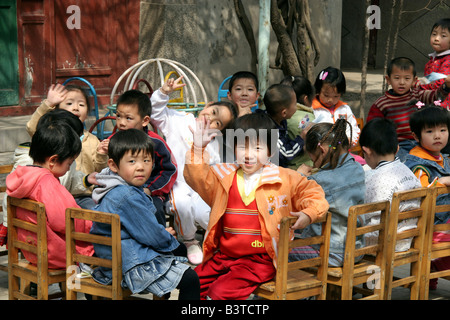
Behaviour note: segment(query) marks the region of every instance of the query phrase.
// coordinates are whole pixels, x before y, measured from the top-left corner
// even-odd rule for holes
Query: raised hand
[[[187,84],[182,83],[183,76],[180,76],[180,77],[176,79],[172,78],[167,79],[160,89],[160,91],[164,94],[168,95],[174,91],[179,89],[185,86]]]
[[[66,97],[68,92],[63,85],[59,84],[52,84],[49,89],[46,100],[47,100],[47,104],[51,107],[58,105],[65,100]]]
[[[213,138],[217,136],[219,134],[218,130],[212,129],[210,127],[210,120],[206,120],[203,118],[198,118],[196,121],[196,127],[195,131],[190,125],[189,128],[193,135],[193,142],[195,147],[199,148],[203,148],[211,142]]]

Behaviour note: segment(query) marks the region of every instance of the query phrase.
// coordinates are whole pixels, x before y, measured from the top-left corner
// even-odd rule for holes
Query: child
[[[130,129],[117,132],[110,140],[108,151],[108,167],[96,176],[102,186],[93,190],[93,198],[98,204],[94,210],[119,214],[121,222],[122,265],[123,275],[123,283],[134,293],[148,291],[160,297],[170,292],[176,288],[180,289],[179,300],[193,300],[199,298],[199,284],[197,275],[189,266],[181,262],[185,259],[186,248],[175,239],[173,229],[164,227],[158,223],[154,214],[156,209],[148,195],[143,190],[143,186],[150,177],[154,159],[154,146],[152,141],[142,129]],[[110,269],[102,268],[96,268],[92,276],[98,281],[109,283],[112,277]],[[111,230],[107,225],[94,222],[91,233],[105,235],[111,235]],[[96,256],[102,258],[111,257],[110,247],[94,244]]]
[[[425,77],[430,76],[431,73],[438,73],[444,75],[450,75],[450,18],[438,20],[432,27],[430,38],[430,45],[435,51],[429,55],[430,59],[425,66],[424,75]],[[445,79],[439,79],[428,84],[421,84],[419,88],[429,90],[438,89],[445,81]],[[450,102],[448,98],[442,102],[441,107],[450,108]]]
[[[278,144],[279,152],[279,166],[286,168],[288,168],[289,161],[291,161],[303,152],[304,140],[300,135],[296,135],[292,140],[288,135],[287,120],[293,116],[297,110],[297,100],[295,92],[291,86],[280,84],[274,84],[268,88],[263,99],[267,114],[269,115],[279,132]],[[263,112],[261,109],[259,112]]]
[[[345,245],[347,229],[348,211],[351,206],[364,203],[365,191],[364,169],[349,153],[349,140],[346,133],[348,122],[344,119],[337,119],[335,123],[321,123],[315,124],[307,131],[305,148],[313,162],[315,168],[319,168],[318,172],[308,177],[312,181],[317,182],[324,190],[332,217],[329,263],[330,266],[342,266],[344,258]],[[314,246],[294,248],[288,258],[293,261],[319,256],[318,247]],[[302,231],[302,237],[316,236],[321,234],[321,225],[312,224]],[[361,246],[362,242],[358,238],[356,246]]]
[[[447,157],[442,155],[441,150],[446,146],[448,142],[450,123],[450,118],[449,111],[439,106],[421,106],[419,110],[411,115],[409,122],[414,137],[419,145],[412,149],[406,157],[405,165],[409,167],[419,179],[423,187],[432,186],[450,186],[450,165]],[[431,261],[431,267],[432,271],[437,271],[450,269],[450,257],[443,257]],[[435,224],[450,223],[450,212],[440,212],[435,215]],[[436,242],[448,241],[448,234],[438,232],[433,233],[433,241]],[[441,194],[436,201],[436,205],[450,204],[450,194]],[[430,289],[436,289],[438,280],[433,278],[430,282]]]
[[[447,144],[449,135],[450,121],[450,116],[449,111],[439,106],[421,106],[419,110],[410,116],[409,123],[414,139],[420,144],[413,148],[406,157],[405,163],[413,172],[420,181],[423,187],[450,185],[450,165],[447,157],[442,155],[441,151]],[[437,213],[435,217],[435,224],[446,223],[450,216],[450,212],[444,212],[442,213]],[[445,194],[439,196],[437,200],[437,205],[450,203],[450,195]]]
[[[346,93],[346,80],[344,75],[341,70],[332,67],[328,67],[321,71],[316,78],[314,85],[316,93],[316,97],[312,100],[312,106],[317,122],[323,122],[334,123],[339,119],[345,119],[350,123],[351,127],[347,128],[347,135],[351,142],[352,146],[357,144],[360,132],[356,119],[349,105],[340,100],[342,95]]]
[[[255,113],[239,117],[235,123],[235,129],[241,129],[244,134],[243,138],[237,136],[235,149],[237,164],[219,164],[211,166],[206,162],[208,155],[205,148],[211,139],[209,132],[209,124],[198,122],[194,137],[194,145],[188,154],[184,174],[186,181],[211,207],[211,216],[204,244],[204,261],[195,269],[200,279],[202,299],[231,299],[235,300],[246,299],[259,284],[270,280],[274,277],[277,245],[279,233],[278,226],[283,217],[291,215],[299,216],[294,228],[303,228],[327,212],[328,206],[322,189],[314,181],[309,181],[293,170],[281,168],[268,161],[272,153],[271,146],[272,134],[277,135],[272,121],[265,113]]]
[[[89,112],[90,107],[86,92],[81,87],[72,85],[64,86],[60,84],[50,86],[47,97],[36,110],[26,125],[27,131],[32,137],[35,131],[37,123],[42,116],[48,112],[56,108],[67,110],[74,114],[84,123]],[[76,160],[76,169],[88,174],[95,172],[99,172],[106,167],[107,157],[107,140],[100,142],[97,137],[85,129],[82,138],[82,150],[79,156]]]
[[[387,200],[391,201],[394,192],[409,190],[422,187],[420,182],[410,169],[395,156],[398,149],[398,143],[396,129],[392,121],[384,118],[376,118],[367,123],[363,128],[359,140],[366,162],[372,170],[365,171],[365,183],[366,187],[365,202],[368,203]],[[408,219],[399,222],[397,230],[400,232],[416,227],[417,219]],[[411,243],[411,239],[402,239],[397,242],[395,251],[398,252],[409,250]],[[419,200],[401,202],[399,211],[403,211],[419,207]],[[379,224],[379,213],[370,213],[365,215],[367,225]],[[373,232],[365,235],[365,241],[366,245],[376,244],[378,232]]]
[[[279,83],[293,86],[297,100],[297,109],[293,116],[289,119],[287,119],[287,126],[288,134],[290,139],[295,139],[296,136],[302,136],[302,132],[310,126],[315,118],[313,110],[311,107],[314,96],[314,88],[311,83],[307,78],[300,76],[292,77],[294,76],[287,76]],[[311,168],[313,164],[311,160],[306,152],[302,152],[288,163],[288,167],[297,170],[302,164]]]
[[[153,142],[155,147],[154,167],[149,179],[144,185],[144,191],[152,197],[154,205],[157,209],[156,214],[158,221],[164,226],[166,225],[165,210],[168,195],[176,180],[177,176],[177,164],[171,150],[163,138],[154,132],[147,129],[151,119],[152,105],[147,95],[137,90],[130,90],[123,93],[118,99],[116,103],[116,117],[117,127],[119,131],[131,129],[132,128],[142,130],[147,133]]]
[[[247,114],[252,113],[252,108],[257,107],[257,102],[260,96],[258,89],[259,86],[257,76],[251,72],[245,71],[235,72],[231,78],[229,82],[229,90],[227,94],[229,100],[233,102],[237,105],[239,111],[237,116],[241,116]]]
[[[201,199],[199,195],[186,184],[183,174],[186,152],[192,148],[193,136],[188,126],[195,127],[196,120],[209,119],[212,128],[223,132],[237,116],[237,109],[234,103],[224,101],[208,104],[199,114],[197,119],[192,113],[181,112],[167,107],[170,93],[183,86],[181,77],[175,80],[169,78],[159,90],[155,91],[151,96],[153,124],[161,131],[173,152],[178,166],[178,174],[177,179],[170,194],[169,207],[170,212],[175,216],[175,225],[177,232],[182,238],[188,249],[188,260],[195,265],[202,261],[202,251],[195,237],[197,229],[196,223],[206,230],[209,221],[210,207]],[[220,163],[221,143],[216,139],[207,146],[211,164]]]
[[[403,163],[405,159],[406,155],[415,145],[414,139],[410,130],[408,121],[411,114],[416,109],[408,104],[411,100],[417,100],[423,103],[428,104],[432,103],[437,100],[442,100],[447,96],[450,91],[450,77],[447,77],[444,84],[439,89],[431,90],[420,90],[413,87],[413,83],[417,80],[415,65],[411,59],[404,57],[399,57],[392,60],[389,65],[387,70],[386,81],[392,88],[381,97],[374,102],[368,113],[367,122],[375,118],[380,117],[389,119],[393,121],[397,127],[397,134],[399,142],[399,151],[397,155]]]
[[[81,151],[81,143],[79,135],[64,121],[54,121],[50,123],[46,122],[44,116],[38,123],[37,129],[32,138],[30,150],[30,155],[33,159],[33,165],[27,166],[19,166],[6,178],[7,192],[9,196],[20,198],[26,198],[41,202],[45,205],[47,220],[48,267],[52,269],[66,269],[65,238],[65,209],[71,207],[79,207],[72,196],[60,183],[58,179],[65,174]],[[89,232],[92,223],[78,219],[75,223],[75,229],[79,232]],[[93,250],[92,244],[77,242],[77,250],[86,255],[93,255]],[[31,241],[36,242],[36,235],[24,230],[18,230],[19,239],[26,242]],[[35,214],[25,210],[18,210],[17,214],[20,219],[36,222]],[[24,256],[29,262],[36,264],[37,258],[35,254],[22,249]]]

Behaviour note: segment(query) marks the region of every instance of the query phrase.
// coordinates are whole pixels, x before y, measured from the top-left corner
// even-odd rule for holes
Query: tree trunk
[[[258,56],[256,47],[256,43],[252,26],[250,22],[243,6],[241,0],[234,0],[235,10],[236,13],[241,26],[244,32],[244,34],[250,47],[251,53],[251,70],[255,75],[257,72]]]
[[[360,116],[364,121],[365,115],[366,92],[367,84],[367,75],[368,57],[369,53],[370,35],[370,31],[368,27],[367,20],[366,18],[365,29],[364,46],[362,60],[361,86],[360,110]],[[366,0],[366,7],[368,8],[371,4],[371,0]],[[367,19],[369,16],[367,14]]]

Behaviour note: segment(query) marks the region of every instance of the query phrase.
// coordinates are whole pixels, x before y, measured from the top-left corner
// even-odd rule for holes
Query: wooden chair
[[[77,300],[77,292],[93,295],[94,298],[101,297],[114,300],[122,300],[127,298],[131,298],[132,292],[127,289],[123,289],[121,285],[122,281],[122,273],[121,232],[120,215],[78,208],[66,208],[66,251],[67,277],[66,296],[67,300]],[[91,277],[85,278],[80,278],[73,274],[74,266],[77,266],[80,262],[89,265],[93,268],[100,266],[112,269],[112,285],[104,285],[97,282]],[[75,241],[82,241],[104,245],[111,247],[112,253],[111,259],[104,259],[93,256],[87,256],[79,254],[75,251]],[[111,237],[85,233],[75,232],[74,225],[74,219],[81,219],[111,225]],[[161,300],[163,299],[153,296],[153,300]]]
[[[281,222],[278,248],[277,269],[275,278],[271,281],[260,285],[253,293],[265,299],[276,300],[292,300],[315,296],[319,299],[324,300],[326,295],[326,279],[328,264],[329,247],[331,228],[331,213],[328,213],[317,222],[322,224],[322,233],[320,236],[290,241],[291,234],[290,229],[297,219],[296,217],[284,217]],[[316,244],[320,245],[320,257],[306,260],[292,262],[288,262],[288,256],[291,248],[306,246]],[[308,271],[308,269],[315,267],[315,272]]]
[[[48,294],[48,286],[55,283],[61,283],[64,289],[60,295],[65,295],[65,270],[48,269],[47,235],[47,218],[44,204],[28,199],[20,199],[8,196],[7,200],[8,206],[8,273],[8,288],[10,300],[22,299],[35,300],[29,293],[29,286],[30,282],[37,284],[37,300],[47,300],[50,298]],[[28,222],[17,218],[17,208],[21,208],[36,213],[37,223]],[[18,229],[27,230],[36,234],[37,238],[36,243],[31,243],[18,240]],[[38,264],[34,265],[24,259],[19,259],[18,250],[27,251],[36,254]]]
[[[433,198],[433,206],[428,217],[425,240],[424,256],[423,260],[419,298],[422,300],[428,300],[429,296],[429,282],[431,279],[442,278],[450,280],[450,270],[432,271],[430,267],[431,261],[438,258],[450,256],[450,242],[433,242],[433,234],[438,231],[443,232],[450,233],[450,223],[442,224],[434,224],[435,213],[450,211],[450,204],[442,205],[436,205],[436,198],[438,195],[445,194],[450,192],[450,187],[434,187],[435,194]]]
[[[6,164],[8,165],[0,165],[0,175],[5,175],[9,174],[12,170],[14,165],[10,164]],[[6,184],[1,184],[0,187],[0,204],[3,200],[3,193],[6,192]],[[0,271],[8,272],[8,265],[6,264],[0,264]],[[4,251],[0,251],[0,257],[6,256],[8,255],[8,251],[6,250],[2,250]],[[0,206],[0,214],[1,216],[3,211],[3,207],[1,204]]]
[[[386,242],[385,238],[388,227],[388,219],[390,208],[390,201],[376,202],[352,206],[349,210],[347,229],[347,235],[345,247],[345,257],[342,267],[329,267],[327,283],[328,285],[327,299],[334,300],[338,299],[345,300],[352,300],[354,291],[364,293],[361,299],[372,300],[379,300],[383,299],[385,286],[385,279],[386,261],[385,248]],[[362,238],[366,233],[378,231],[378,240],[376,244],[356,248],[356,238]],[[380,211],[380,223],[368,226],[358,226],[358,220],[360,222],[363,214]],[[361,261],[355,263],[355,257],[364,256]],[[368,285],[369,288],[359,287],[361,285]],[[371,284],[375,279],[375,285]]]
[[[433,192],[432,188],[418,188],[394,193],[392,197],[389,224],[389,229],[387,237],[386,260],[387,258],[385,299],[390,301],[392,293],[392,289],[401,286],[410,288],[410,300],[417,300],[419,297],[421,270],[424,251],[426,225],[429,213],[432,209],[433,197]],[[398,222],[407,219],[413,219],[417,217],[417,223],[416,227],[399,233],[397,233]],[[400,203],[411,199],[420,199],[420,207],[416,209],[412,209],[400,212]],[[412,238],[411,248],[403,252],[395,252],[397,240]],[[395,268],[404,265],[409,265],[409,275],[402,278],[399,278],[394,275]]]

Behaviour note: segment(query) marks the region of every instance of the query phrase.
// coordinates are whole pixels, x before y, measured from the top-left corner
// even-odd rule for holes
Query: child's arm
[[[442,101],[446,99],[450,92],[450,74],[445,80],[443,84],[437,89],[433,90],[423,90],[419,91],[419,100],[422,101],[427,104],[431,104],[438,100]]]
[[[445,79],[439,79],[439,80],[432,82],[428,84],[422,84],[421,83],[420,88],[424,90],[434,90],[439,88],[445,81]],[[450,75],[450,58],[446,58],[446,60],[441,64],[440,68],[437,72],[441,74],[448,75]]]
[[[26,130],[32,138],[36,130],[37,124],[39,120],[43,115],[52,110],[64,100],[67,94],[67,91],[63,85],[59,84],[54,85],[52,84],[49,89],[47,97],[36,110],[33,114],[31,118],[26,125]]]
[[[368,122],[373,119],[376,118],[384,118],[385,116],[382,111],[378,108],[378,106],[374,103],[371,107],[368,114],[366,122]]]

